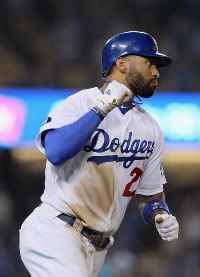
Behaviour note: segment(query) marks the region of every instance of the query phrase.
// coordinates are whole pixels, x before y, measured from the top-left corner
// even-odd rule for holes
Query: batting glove
[[[97,108],[100,113],[105,117],[109,112],[117,106],[122,103],[128,102],[133,96],[133,94],[128,87],[125,86],[125,85],[114,80],[115,81],[110,82],[106,88],[102,96],[97,99],[97,104],[95,108]]]
[[[178,239],[179,227],[179,225],[176,219],[176,217],[170,214],[157,214],[155,217],[155,223],[157,230],[159,234],[163,240],[170,241]]]

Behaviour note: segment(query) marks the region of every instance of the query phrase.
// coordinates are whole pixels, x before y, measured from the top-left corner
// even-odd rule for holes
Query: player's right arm
[[[99,96],[96,100],[96,105],[89,111],[78,118],[78,119],[72,116],[72,122],[68,121],[67,124],[58,128],[54,128],[53,125],[46,129],[44,128],[40,137],[41,143],[45,150],[45,154],[47,158],[51,163],[55,165],[59,165],[73,157],[80,152],[83,147],[87,142],[90,138],[93,133],[107,114],[118,105],[123,102],[123,100],[128,98],[126,97],[131,97],[131,93],[126,86],[115,81],[112,81],[107,87],[104,93]],[[74,112],[70,112],[73,114],[77,113],[76,112],[76,108],[78,109],[74,104]],[[56,113],[55,111],[52,117],[56,117]],[[64,115],[67,119],[68,114]],[[69,105],[68,108],[72,109]]]
[[[54,165],[58,165],[73,157],[78,153],[79,153],[101,122],[102,119],[92,110],[81,117],[76,121],[70,124],[52,130],[52,129],[42,133],[42,144],[45,149],[45,153],[48,160]]]

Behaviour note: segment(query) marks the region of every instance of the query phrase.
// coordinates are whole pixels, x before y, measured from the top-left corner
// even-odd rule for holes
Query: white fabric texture
[[[20,249],[21,257],[25,265],[31,274],[32,277],[48,277],[63,276],[78,277],[96,277],[103,263],[107,252],[107,249],[100,251],[96,251],[93,245],[89,243],[88,239],[83,236],[56,216],[61,213],[54,208],[46,204],[42,204],[41,206],[37,207],[29,217],[24,222],[20,230]]]

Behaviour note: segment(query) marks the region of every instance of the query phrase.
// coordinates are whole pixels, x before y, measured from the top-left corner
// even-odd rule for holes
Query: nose
[[[158,69],[156,65],[152,65],[152,75],[158,79],[160,76]]]

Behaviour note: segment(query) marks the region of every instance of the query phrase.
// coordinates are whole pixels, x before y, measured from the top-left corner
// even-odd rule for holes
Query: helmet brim
[[[164,67],[170,65],[172,62],[172,58],[164,54],[157,52],[159,53],[153,54],[155,55],[150,55],[146,56],[147,58],[150,57],[154,58],[156,62],[157,67]]]

